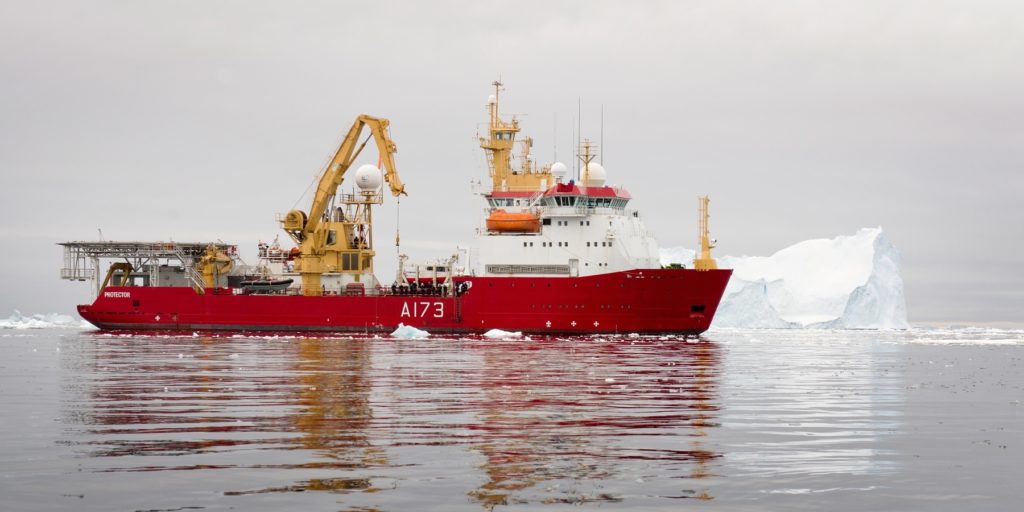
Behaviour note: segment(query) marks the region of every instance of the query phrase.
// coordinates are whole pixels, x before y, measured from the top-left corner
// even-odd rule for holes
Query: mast
[[[694,260],[694,268],[697,270],[708,270],[717,269],[717,263],[711,255],[711,249],[715,247],[714,242],[709,235],[708,221],[709,215],[708,208],[710,200],[709,196],[702,196],[698,198],[699,202],[699,214],[698,218],[699,228],[699,236],[700,256]]]
[[[487,137],[479,137],[480,147],[485,150],[492,182],[491,192],[533,192],[545,189],[554,182],[548,169],[538,170],[531,162],[530,154],[533,143],[532,137],[524,137],[520,142],[522,163],[515,169],[511,162],[512,154],[520,128],[517,120],[514,116],[509,123],[500,117],[500,94],[503,84],[500,80],[493,82],[494,92],[487,100],[488,122]]]
[[[580,178],[581,187],[588,187],[590,180],[590,169],[589,164],[595,159],[597,155],[591,152],[592,149],[596,149],[596,146],[588,139],[583,139],[580,144],[577,156],[581,165]]]

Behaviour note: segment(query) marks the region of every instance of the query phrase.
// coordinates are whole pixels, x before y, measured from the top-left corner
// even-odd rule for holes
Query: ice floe
[[[430,336],[429,332],[410,326],[400,323],[397,329],[390,335],[395,338],[412,339],[423,339]]]

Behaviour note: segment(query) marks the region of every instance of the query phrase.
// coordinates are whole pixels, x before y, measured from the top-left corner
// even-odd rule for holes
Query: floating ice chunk
[[[412,339],[424,339],[430,336],[429,332],[417,328],[400,323],[397,329],[390,335],[395,338]]]
[[[499,329],[492,329],[488,331],[482,335],[487,338],[496,339],[505,339],[518,338],[522,337],[522,333],[518,331],[512,332]]]

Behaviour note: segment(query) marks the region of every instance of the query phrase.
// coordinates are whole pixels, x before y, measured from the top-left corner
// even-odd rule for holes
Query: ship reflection
[[[303,435],[301,443],[306,449],[315,450],[319,456],[333,460],[335,467],[364,468],[388,466],[388,461],[385,450],[370,443],[369,436],[373,414],[369,399],[372,384],[371,376],[366,373],[370,367],[370,350],[364,340],[346,340],[334,343],[318,339],[302,339],[298,344],[299,360],[296,365],[301,384],[298,402],[300,413],[295,416],[295,426]],[[305,490],[335,491],[372,490],[371,480],[367,478],[337,478],[317,480]]]
[[[348,500],[388,501],[410,493],[452,492],[488,510],[500,505],[614,503],[637,493],[638,483],[656,478],[657,497],[712,499],[710,483],[720,456],[707,440],[719,423],[722,348],[715,342],[641,338],[514,340],[383,340],[350,338],[184,337],[113,337],[89,339],[61,356],[65,371],[63,414],[68,444],[90,460],[85,469],[93,472],[218,471],[208,485],[227,496],[314,491],[347,495]],[[400,486],[403,492],[380,492]],[[432,482],[444,482],[443,492]]]
[[[526,503],[558,503],[617,502],[623,498],[615,492],[615,481],[633,483],[644,475],[621,474],[624,466],[642,466],[645,461],[653,461],[676,478],[688,479],[697,490],[677,498],[712,499],[712,495],[699,482],[711,474],[711,464],[719,455],[705,446],[707,431],[717,426],[720,348],[712,342],[688,343],[681,341],[565,341],[540,344],[528,349],[514,343],[483,348],[483,368],[477,376],[484,397],[478,408],[477,423],[469,427],[480,436],[474,447],[485,459],[480,467],[487,481],[468,494],[485,508]],[[587,487],[587,483],[602,482],[599,486]]]
[[[373,491],[372,483],[361,470],[389,464],[384,451],[371,445],[366,431],[373,416],[368,397],[372,384],[368,374],[370,349],[362,340],[305,338],[275,339],[216,337],[100,337],[64,356],[62,363],[69,374],[82,379],[65,383],[64,421],[74,444],[97,462],[94,471],[117,472],[240,469],[328,470],[332,477],[309,479],[273,487],[224,491],[228,496],[272,492],[327,491],[336,492]],[[266,455],[254,458],[245,453],[255,451]]]

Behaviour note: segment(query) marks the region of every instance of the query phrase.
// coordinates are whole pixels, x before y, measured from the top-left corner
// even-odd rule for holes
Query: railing
[[[197,291],[205,289],[205,282],[201,273],[194,266],[191,256],[186,254],[179,246],[175,245],[173,249],[175,255],[182,263],[186,276]]]
[[[95,269],[89,268],[61,268],[60,275],[61,279],[70,280],[90,280],[95,278],[96,274]]]

